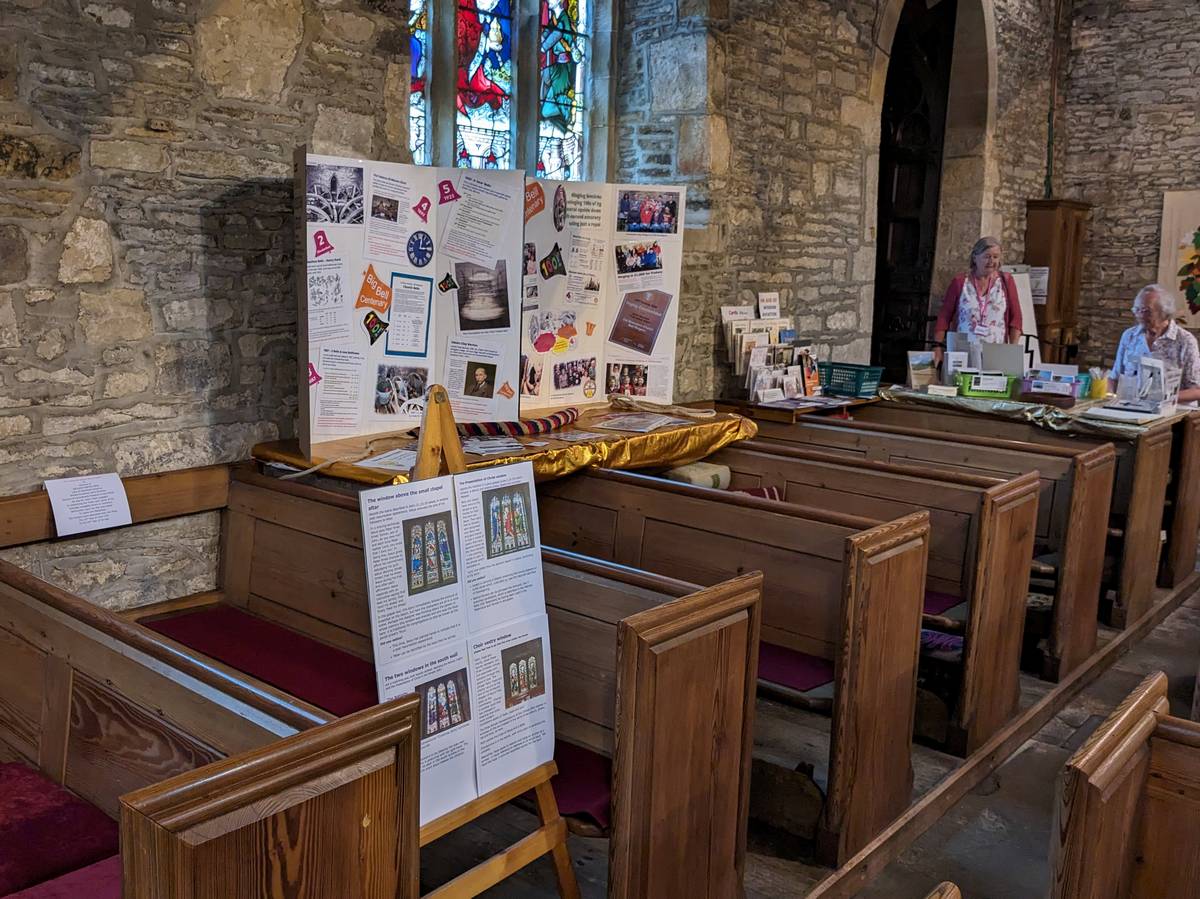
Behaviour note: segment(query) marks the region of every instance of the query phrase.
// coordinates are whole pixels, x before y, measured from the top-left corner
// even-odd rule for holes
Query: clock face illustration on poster
[[[432,239],[427,232],[418,230],[411,235],[407,243],[407,254],[410,261],[416,267],[424,267],[430,263],[433,257],[434,249]]]

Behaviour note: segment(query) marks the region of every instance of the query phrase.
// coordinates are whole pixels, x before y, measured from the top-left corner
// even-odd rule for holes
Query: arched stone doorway
[[[995,28],[992,0],[888,0],[877,23],[871,95],[881,117],[877,219],[877,262],[872,360],[887,367],[889,378],[903,379],[906,350],[923,348],[928,335],[927,320],[950,278],[964,267],[964,256],[976,238],[995,229],[994,199],[996,175],[991,149],[996,90]]]

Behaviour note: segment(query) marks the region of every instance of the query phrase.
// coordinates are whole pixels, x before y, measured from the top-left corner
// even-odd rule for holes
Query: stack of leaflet
[[[723,321],[728,362],[732,364],[736,375],[745,375],[750,356],[750,351],[755,348],[790,344],[795,337],[793,320],[790,316],[769,318],[742,317],[740,310],[745,310],[752,315],[754,310],[748,307],[722,307],[723,316],[730,310],[739,310],[738,317]]]
[[[762,403],[820,395],[819,369],[810,346],[797,346],[793,318],[780,314],[779,293],[760,293],[757,310],[752,306],[722,306],[721,310],[723,331],[728,360],[751,400]]]

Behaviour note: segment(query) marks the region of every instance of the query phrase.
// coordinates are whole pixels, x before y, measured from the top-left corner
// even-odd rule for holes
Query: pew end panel
[[[1133,877],[1133,862],[1151,753],[1148,744],[1161,716],[1168,713],[1167,678],[1161,672],[1148,676],[1137,689],[1126,698],[1067,763],[1060,780],[1052,830],[1050,899],[1126,899]]]
[[[974,751],[1007,722],[1017,709],[1020,697],[1019,664],[1026,595],[1035,534],[1040,479],[1037,472],[1031,472],[985,491],[981,516],[978,563],[975,569],[964,654],[963,688],[954,729],[950,735],[951,748],[965,755]]]
[[[911,750],[915,710],[920,628],[929,539],[929,514],[922,511],[851,536],[844,562],[845,569],[840,650],[836,660],[835,689],[828,798],[818,826],[817,851],[823,862],[837,867],[866,844],[909,805],[913,781]]]
[[[609,896],[687,895],[712,899],[743,894],[759,631],[761,625],[762,575],[756,572],[624,619],[619,624],[616,752]]]
[[[1117,462],[1114,446],[1107,443],[1091,448],[1074,459],[1069,515],[1072,524],[1062,545],[1056,596],[1051,625],[1050,645],[1043,655],[1043,676],[1054,681],[1061,680],[1086,660],[1096,648],[1098,615],[1101,595],[1105,552],[1105,539]]]
[[[224,759],[121,797],[121,836],[125,899],[157,899],[166,895],[198,899],[255,899],[267,893],[304,899],[330,899],[352,895],[370,899],[415,898],[419,893],[418,809],[419,779],[418,698],[414,695],[377,706],[242,755]]]
[[[1135,455],[1125,517],[1118,591],[1111,608],[1109,623],[1122,629],[1137,620],[1150,607],[1163,547],[1160,536],[1164,520],[1164,510],[1173,436],[1171,427],[1156,427],[1137,437]],[[1121,491],[1114,489],[1114,496]]]
[[[1171,468],[1175,475],[1170,486],[1172,503],[1167,508],[1166,525],[1169,537],[1166,556],[1160,578],[1160,585],[1170,588],[1176,587],[1195,570],[1197,558],[1197,536],[1200,529],[1200,411],[1192,411],[1174,426],[1175,438],[1173,442]]]

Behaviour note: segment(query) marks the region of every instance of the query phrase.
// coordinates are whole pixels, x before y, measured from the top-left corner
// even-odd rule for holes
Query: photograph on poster
[[[625,233],[644,232],[675,234],[677,229],[679,201],[680,193],[676,191],[642,191],[630,190],[621,192],[617,206],[616,231]]]
[[[620,244],[615,247],[615,255],[618,275],[651,271],[662,271],[662,250],[659,242],[655,241],[650,243],[638,243]]]
[[[556,231],[562,231],[566,224],[567,212],[567,198],[565,188],[561,183],[556,188],[554,196],[552,214],[554,227]]]
[[[483,517],[487,524],[486,557],[490,559],[531,548],[534,544],[530,529],[529,511],[531,507],[528,483],[519,483],[482,492],[481,497]]]
[[[374,194],[371,200],[371,217],[376,219],[385,220],[393,223],[397,221],[399,213],[399,200],[378,194]]]
[[[648,380],[648,365],[610,363],[607,367],[607,393],[612,394],[619,394],[631,396],[645,396]]]
[[[523,272],[524,276],[533,276],[538,274],[538,265],[536,243],[524,243],[523,252]]]
[[[307,221],[337,224],[362,224],[364,207],[363,181],[363,169],[359,167],[321,163],[306,165],[306,205]]]
[[[510,325],[506,260],[498,260],[491,269],[469,262],[455,262],[455,278],[458,283],[458,310],[460,331],[507,329]]]
[[[420,698],[422,727],[421,740],[447,731],[471,720],[471,703],[469,692],[467,668],[463,668],[449,674],[415,686],[413,690]]]
[[[671,294],[658,290],[647,290],[626,293],[617,312],[608,338],[610,342],[646,355],[652,354],[659,333],[667,316],[672,298]]]
[[[495,392],[495,379],[496,365],[492,363],[468,360],[466,368],[466,376],[462,395],[472,397],[491,399]]]
[[[521,395],[526,396],[539,396],[544,361],[540,358],[531,357],[526,355],[521,355]]]
[[[543,695],[545,691],[543,646],[541,638],[537,638],[502,650],[501,659],[503,674],[507,687],[504,700],[506,708],[511,708],[520,703]]]
[[[407,567],[409,595],[414,596],[429,590],[454,584],[458,581],[451,512],[446,511],[402,521],[402,529]]]
[[[593,394],[595,389],[596,367],[596,357],[590,357],[586,359],[574,360],[553,364],[553,381],[555,389],[560,390],[569,389],[583,384],[585,395],[593,395],[588,393],[589,383]]]
[[[375,409],[376,414],[403,415],[407,416],[420,415],[424,408],[424,401],[428,388],[428,369],[421,367],[409,367],[386,364],[380,364],[377,370]]]

